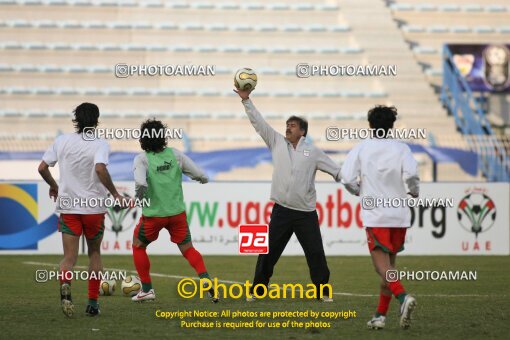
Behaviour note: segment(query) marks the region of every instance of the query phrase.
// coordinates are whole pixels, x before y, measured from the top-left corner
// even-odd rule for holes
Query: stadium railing
[[[491,127],[490,123],[481,109],[474,95],[466,81],[454,63],[452,54],[447,45],[443,46],[443,82],[441,94],[441,100],[443,104],[453,115],[458,129],[466,136],[466,140],[472,151],[477,152],[479,159],[479,169],[489,182],[510,182],[510,159],[507,151]]]

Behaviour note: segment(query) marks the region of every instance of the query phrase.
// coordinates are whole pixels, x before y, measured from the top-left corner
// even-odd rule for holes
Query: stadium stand
[[[396,105],[399,110],[398,127],[427,129],[429,139],[414,141],[419,144],[470,150],[470,145],[456,129],[454,119],[448,116],[432,86],[440,85],[442,44],[446,41],[497,42],[508,41],[508,5],[505,0],[493,1],[489,4],[467,5],[458,0],[446,5],[441,2],[362,0],[325,1],[309,0],[303,3],[287,0],[274,3],[263,1],[248,3],[238,0],[228,2],[80,0],[0,0],[0,122],[5,132],[0,139],[1,151],[42,151],[58,133],[71,130],[71,109],[86,100],[98,104],[102,112],[101,127],[137,127],[145,117],[159,116],[170,126],[184,129],[188,141],[175,140],[170,144],[180,148],[202,151],[264,145],[246,119],[238,98],[232,91],[232,75],[238,67],[250,66],[259,72],[259,84],[252,98],[273,126],[283,129],[285,118],[292,113],[306,116],[310,121],[310,136],[319,147],[330,150],[348,151],[357,141],[330,142],[325,139],[326,127],[366,127],[366,111],[375,104]],[[127,78],[115,78],[113,69],[117,63],[136,64],[181,64],[216,65],[216,76],[166,77],[134,76]],[[373,64],[398,66],[396,77],[313,77],[302,79],[296,77],[296,64],[305,63],[320,65]],[[255,168],[235,170],[217,177],[223,179],[270,178],[270,171],[263,165]],[[481,178],[464,173],[457,164],[440,164],[438,174],[440,180],[475,180]],[[134,141],[111,141],[112,151],[136,151],[139,145]],[[423,179],[432,179],[431,159],[418,153]]]

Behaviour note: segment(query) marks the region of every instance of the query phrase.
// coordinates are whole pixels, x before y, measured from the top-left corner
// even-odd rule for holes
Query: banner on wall
[[[509,214],[510,200],[510,183],[422,183],[420,197],[451,199],[454,203],[454,207],[411,207],[412,227],[407,233],[404,255],[510,255],[510,218]],[[193,243],[203,254],[238,255],[238,225],[243,224],[268,224],[273,203],[269,201],[270,182],[244,183],[217,182],[207,184],[183,183],[189,224]],[[0,253],[62,254],[61,234],[57,232],[57,216],[54,212],[55,204],[48,196],[48,186],[44,183],[4,183],[0,184]],[[317,208],[326,255],[368,255],[368,249],[360,215],[361,209],[359,198],[351,195],[340,185],[333,183],[317,183]],[[119,210],[109,209],[105,220],[106,227],[102,247],[102,254],[131,254],[133,232],[141,215],[141,208]],[[171,243],[169,233],[163,229],[158,239],[147,248],[150,254],[179,254],[177,246]],[[294,235],[283,255],[299,255],[304,253]],[[130,182],[119,182],[117,187],[119,192],[133,196],[134,184]]]
[[[452,54],[454,63],[473,91],[490,92],[510,92],[510,45],[498,44],[447,44]]]

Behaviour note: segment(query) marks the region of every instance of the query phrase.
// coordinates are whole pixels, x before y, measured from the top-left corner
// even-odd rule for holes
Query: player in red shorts
[[[372,329],[380,329],[385,327],[386,316],[391,299],[392,294],[400,301],[400,325],[404,330],[410,326],[411,315],[416,305],[416,299],[407,293],[398,279],[395,269],[397,253],[403,250],[406,232],[410,225],[411,216],[409,208],[402,205],[393,207],[389,206],[376,206],[376,199],[380,198],[393,199],[406,199],[408,195],[418,198],[419,190],[419,179],[417,169],[417,163],[413,157],[410,149],[406,144],[387,138],[387,132],[392,129],[398,112],[395,107],[377,106],[368,112],[368,119],[370,128],[375,129],[377,138],[368,139],[360,143],[350,151],[342,167],[341,176],[347,190],[353,194],[361,197],[362,219],[366,230],[368,245],[375,269],[381,278],[380,297],[376,313],[366,325]]]
[[[107,199],[107,189],[117,201],[123,199],[117,192],[106,167],[108,163],[109,153],[109,147],[105,140],[91,138],[95,132],[91,130],[98,125],[99,110],[96,105],[89,103],[83,103],[75,108],[73,122],[75,126],[76,132],[59,136],[44,154],[38,170],[42,177],[50,186],[49,194],[57,203],[57,211],[60,215],[58,225],[58,229],[62,234],[64,257],[60,264],[60,284],[61,304],[64,314],[70,317],[74,314],[74,307],[71,296],[71,272],[77,261],[80,235],[84,234],[87,241],[89,260],[89,273],[96,273],[95,277],[91,277],[88,282],[88,304],[86,310],[86,315],[93,316],[100,314],[98,302],[100,280],[97,274],[103,269],[100,254],[100,246],[103,236],[106,207],[100,206],[89,207],[82,203],[74,205],[76,199],[85,201],[89,199]],[[59,186],[52,176],[49,167],[53,167],[58,161],[60,172]],[[85,135],[88,129],[91,134]]]
[[[167,147],[167,143],[164,132],[166,128],[160,120],[146,120],[141,127],[140,146],[145,151],[137,155],[134,161],[134,174],[136,190],[136,197],[140,199],[144,198],[149,202],[148,206],[143,206],[142,215],[133,235],[133,253],[134,263],[142,283],[142,288],[138,294],[131,299],[135,301],[155,300],[155,295],[150,276],[150,262],[146,252],[146,247],[158,238],[159,232],[164,228],[168,230],[171,236],[171,241],[177,244],[182,254],[193,268],[201,279],[210,279],[201,255],[193,246],[186,216],[182,187],[182,173],[203,184],[208,182],[207,176],[192,160],[176,149]],[[214,302],[218,302],[217,294],[211,288],[208,294]]]

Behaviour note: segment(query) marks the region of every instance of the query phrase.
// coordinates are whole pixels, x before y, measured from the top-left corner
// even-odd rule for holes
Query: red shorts
[[[76,236],[81,236],[82,232],[88,240],[94,240],[99,239],[103,235],[105,226],[104,225],[105,213],[95,214],[69,214],[61,213],[58,223],[58,230],[63,233],[65,233]]]
[[[367,240],[368,246],[370,251],[372,251],[377,247],[381,248],[385,252],[392,254],[395,254],[403,250],[404,250],[404,245],[406,232],[408,228],[396,227],[366,227]]]
[[[163,228],[167,229],[171,237],[171,242],[178,244],[184,244],[191,241],[191,237],[188,226],[186,213],[182,212],[181,214],[165,217],[147,217],[142,215],[134,231],[134,236],[144,243],[148,244],[154,241],[158,238],[159,233]]]

